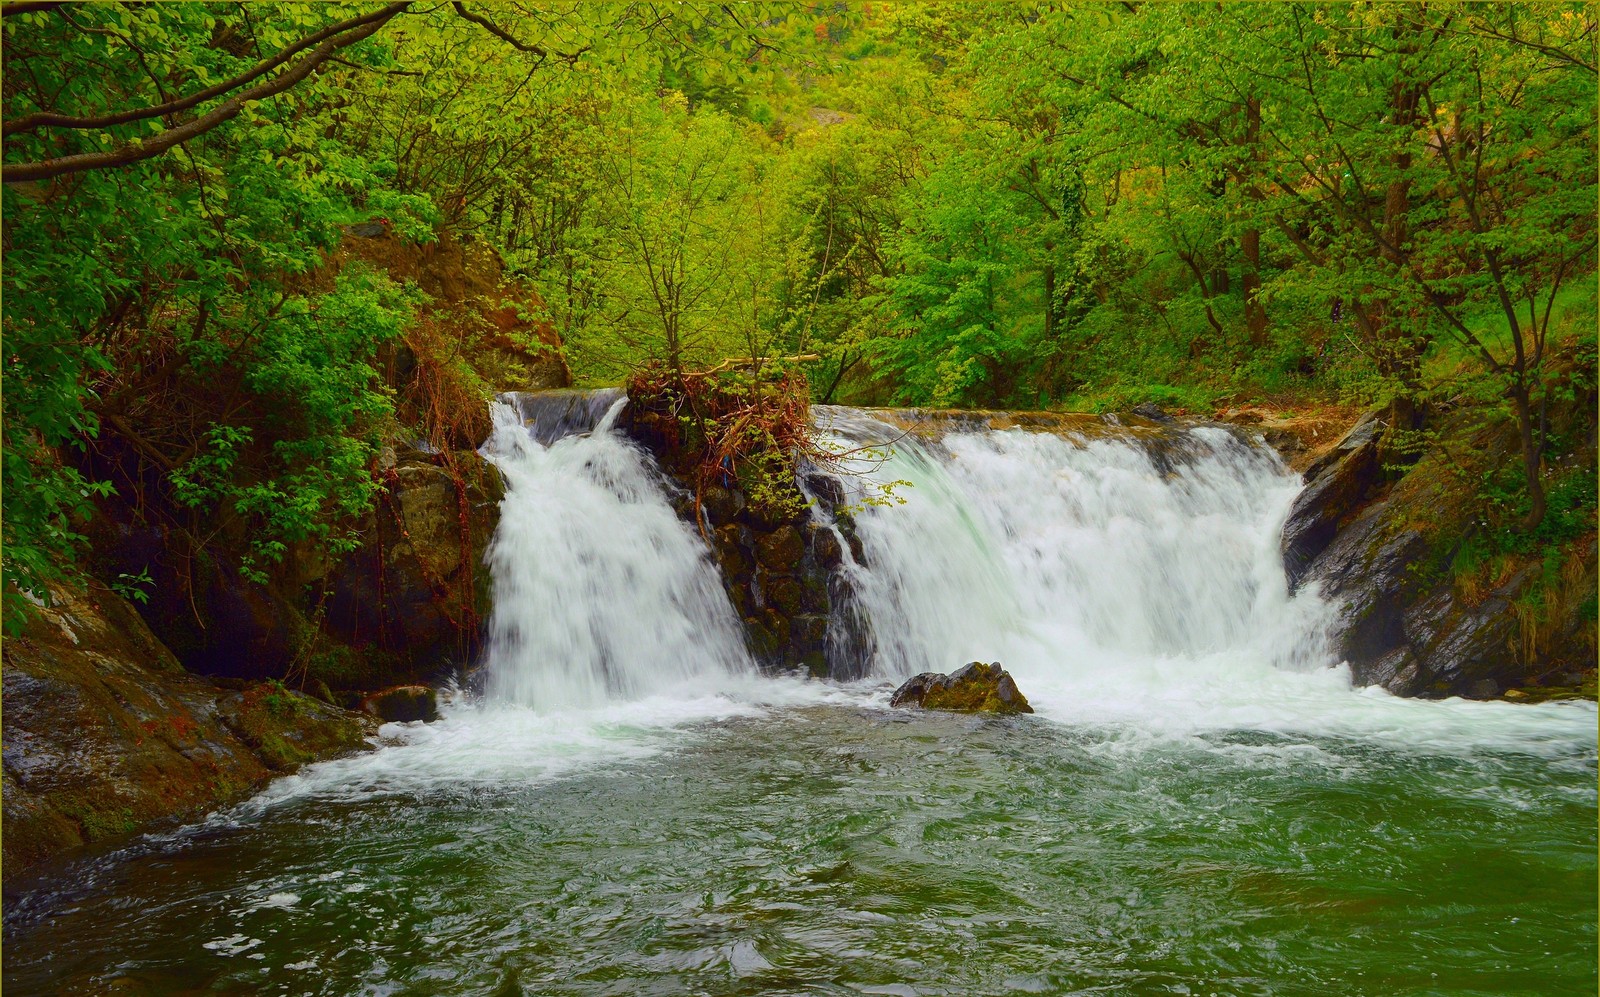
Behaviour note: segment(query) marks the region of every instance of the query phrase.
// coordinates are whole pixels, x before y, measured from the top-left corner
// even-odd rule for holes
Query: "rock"
[[[743,492],[718,486],[705,488],[701,495],[701,507],[712,523],[721,524],[729,524],[745,508],[746,502]]]
[[[832,528],[815,524],[808,524],[812,551],[818,562],[826,569],[831,571],[839,567],[843,561],[843,550],[838,533]]]
[[[217,705],[217,717],[254,752],[275,773],[288,773],[307,763],[363,749],[372,727],[365,719],[317,699],[269,682],[221,697]]]
[[[1389,485],[1382,483],[1384,422],[1371,412],[1334,449],[1307,468],[1311,484],[1297,502],[1284,533],[1285,567],[1292,569],[1297,556],[1311,555],[1296,581],[1315,586],[1337,609],[1329,634],[1332,654],[1348,663],[1354,681],[1406,696],[1492,698],[1531,688],[1570,687],[1569,676],[1593,674],[1592,620],[1580,626],[1583,605],[1592,605],[1594,586],[1594,539],[1482,563],[1459,555],[1487,527],[1482,499],[1465,486],[1516,453],[1515,426],[1485,424],[1470,413],[1434,427],[1449,444],[1425,452]],[[1561,560],[1559,573],[1549,567],[1552,554]]]
[[[95,549],[120,571],[136,572],[147,567],[154,583],[147,587],[147,600],[136,607],[155,639],[168,649],[187,670],[202,675],[261,680],[285,674],[297,651],[292,636],[303,623],[302,613],[278,591],[242,578],[237,565],[203,548],[188,558],[178,557],[168,549],[179,545],[164,528],[150,524],[118,523],[101,529],[110,536],[96,538]],[[290,559],[296,569],[311,574],[323,568],[312,559],[292,553]]]
[[[1302,584],[1320,582],[1322,595],[1336,601],[1340,608],[1332,633],[1336,655],[1352,663],[1358,683],[1366,684],[1361,673],[1364,663],[1381,660],[1391,649],[1405,642],[1404,612],[1414,597],[1418,578],[1409,569],[1427,550],[1426,540],[1414,529],[1398,527],[1381,506],[1367,510],[1343,530],[1302,576]]]
[[[829,622],[828,617],[821,615],[796,615],[791,620],[790,645],[799,663],[814,675],[824,677],[828,675],[827,642]]]
[[[408,685],[395,687],[371,694],[360,701],[360,709],[387,722],[406,722],[415,721],[432,722],[438,719],[438,698],[435,688],[423,685]]]
[[[763,590],[769,605],[784,616],[791,618],[802,612],[805,593],[799,581],[788,575],[767,576],[764,581]]]
[[[319,675],[336,688],[358,688],[426,678],[467,664],[476,653],[481,637],[481,623],[490,611],[491,580],[482,558],[496,526],[503,486],[497,470],[473,452],[453,453],[454,468],[437,464],[427,455],[402,455],[399,465],[387,476],[388,491],[361,527],[364,545],[331,569],[325,582],[325,628],[331,637],[358,650],[364,660],[351,662],[355,670]]]
[[[1175,422],[1174,418],[1154,403],[1146,401],[1136,405],[1130,410],[1133,414],[1157,423],[1171,423]]]
[[[1381,477],[1379,446],[1383,425],[1375,413],[1368,413],[1331,451],[1308,467],[1305,476],[1307,483],[1294,502],[1281,534],[1280,546],[1291,591],[1297,588],[1312,561],[1328,547],[1343,521],[1367,501]]]
[[[844,504],[845,496],[843,485],[837,478],[821,473],[811,473],[804,477],[805,489],[830,511]]]
[[[965,712],[1032,713],[1032,708],[1017,688],[1011,676],[997,663],[973,662],[950,674],[922,673],[905,682],[891,697],[891,706],[915,705],[922,708]]]
[[[800,531],[786,524],[755,540],[755,559],[762,563],[762,567],[772,571],[792,571],[805,554],[805,542],[800,537]]]
[[[341,226],[345,233],[362,238],[380,238],[388,235],[389,229],[387,220],[381,220]]]
[[[229,692],[184,671],[134,610],[103,586],[94,582],[85,593],[60,592],[19,637],[6,639],[3,648],[3,749],[4,871],[8,878],[83,843],[127,836],[160,821],[190,817],[247,796],[272,775],[311,760],[364,749],[371,722],[278,686],[240,681],[243,691]]]

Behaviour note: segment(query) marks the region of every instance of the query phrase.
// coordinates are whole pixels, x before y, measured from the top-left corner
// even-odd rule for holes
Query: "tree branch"
[[[460,0],[453,0],[452,5],[459,16],[482,27],[498,38],[520,51],[537,56],[541,61],[550,57],[552,52],[538,45],[523,42],[485,17],[468,11]],[[575,63],[591,47],[586,45],[571,53],[555,52],[555,57],[570,64]]]
[[[78,117],[49,112],[36,112],[0,125],[0,137],[47,127],[78,129],[101,129],[146,119],[181,113],[247,84],[287,62],[299,53],[343,34],[375,24],[380,25],[411,5],[409,0],[388,5],[374,12],[340,22],[297,42],[258,64],[246,72],[185,97],[158,105],[90,117]],[[24,5],[13,5],[2,9],[9,14]],[[373,32],[367,30],[362,39]]]
[[[366,23],[350,31],[328,38],[286,72],[239,94],[205,115],[178,127],[165,130],[147,141],[126,143],[110,150],[31,162],[5,164],[0,171],[0,180],[7,183],[45,179],[83,171],[121,166],[155,157],[184,142],[205,133],[237,115],[248,102],[261,100],[289,89],[305,79],[315,68],[331,58],[334,52],[363,40],[375,33],[391,18],[409,6],[409,2],[392,4],[363,19]]]

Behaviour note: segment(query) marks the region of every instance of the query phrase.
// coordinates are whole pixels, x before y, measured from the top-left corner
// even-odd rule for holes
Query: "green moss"
[[[132,808],[114,801],[102,801],[85,794],[74,794],[54,800],[57,811],[77,825],[85,841],[96,841],[134,833],[139,823]]]

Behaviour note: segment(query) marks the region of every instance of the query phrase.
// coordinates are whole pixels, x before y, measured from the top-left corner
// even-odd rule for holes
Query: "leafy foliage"
[[[379,270],[338,263],[349,225],[419,245],[441,234],[502,257],[526,319],[557,331],[581,383],[692,374],[732,357],[817,355],[807,379],[765,371],[706,395],[707,410],[752,405],[755,416],[707,452],[751,465],[804,442],[787,434],[802,383],[810,401],[1106,409],[1150,401],[1193,410],[1291,396],[1394,403],[1397,414],[1471,402],[1514,424],[1522,465],[1495,482],[1529,539],[1576,514],[1539,413],[1586,389],[1547,364],[1564,329],[1593,323],[1594,297],[1570,297],[1595,271],[1596,10],[1583,4],[580,4],[71,4],[5,15],[5,166],[12,171],[75,157],[123,159],[4,187],[4,558],[6,627],[68,579],[94,511],[119,504],[190,548],[229,547],[261,578],[297,543],[341,551],[378,489],[370,469],[385,435],[461,445],[475,423],[450,416],[494,388],[445,316]],[[405,345],[419,373],[392,386],[378,363]],[[782,459],[757,476],[781,480]]]

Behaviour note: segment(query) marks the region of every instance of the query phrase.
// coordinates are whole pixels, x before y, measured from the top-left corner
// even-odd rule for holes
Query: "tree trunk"
[[[1056,328],[1056,272],[1053,264],[1046,264],[1043,269],[1044,291],[1044,338],[1047,343],[1054,339]]]
[[[1547,503],[1540,476],[1540,453],[1536,442],[1533,423],[1534,419],[1527,383],[1519,370],[1510,392],[1518,420],[1519,438],[1526,480],[1526,489],[1530,504],[1529,510],[1520,526],[1524,532],[1532,531],[1541,523],[1546,513]]]
[[[1386,188],[1382,226],[1383,244],[1379,247],[1381,256],[1398,270],[1405,266],[1405,243],[1409,237],[1410,171],[1413,157],[1407,146],[1402,145],[1394,155],[1391,165],[1395,174]],[[1379,358],[1385,373],[1399,380],[1405,393],[1413,394],[1419,389],[1422,342],[1396,322],[1385,307],[1385,321],[1378,331],[1383,338]],[[1414,128],[1420,125],[1421,85],[1407,72],[1397,73],[1391,89],[1391,123],[1397,127]],[[1415,12],[1402,11],[1393,31],[1402,53],[1410,55],[1416,52],[1415,34],[1421,29]]]
[[[1267,317],[1264,305],[1258,298],[1261,288],[1260,265],[1260,229],[1252,224],[1241,236],[1241,248],[1243,259],[1241,285],[1245,306],[1248,339],[1252,345],[1260,346],[1266,343]],[[1245,141],[1249,148],[1252,162],[1259,158],[1259,135],[1261,120],[1260,99],[1252,97],[1245,101],[1246,120]],[[1249,188],[1253,198],[1259,198],[1259,192],[1252,178]]]

